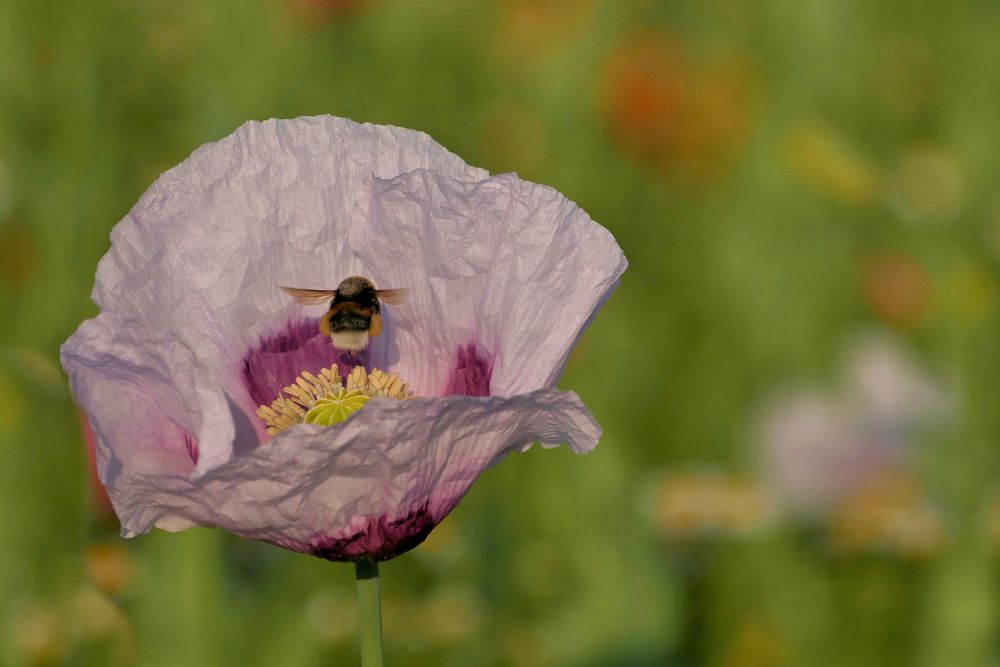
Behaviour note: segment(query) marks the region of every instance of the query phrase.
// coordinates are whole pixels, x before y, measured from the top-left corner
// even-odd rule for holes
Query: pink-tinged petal
[[[88,415],[98,443],[97,452],[98,471],[115,503],[114,489],[108,479],[124,469],[154,475],[163,469],[173,472],[200,473],[228,460],[234,451],[250,449],[259,444],[261,430],[221,390],[215,377],[202,366],[189,348],[172,335],[154,334],[135,321],[123,320],[113,313],[105,313],[85,322],[61,348],[61,358],[77,403]]]
[[[292,317],[304,314],[277,286],[335,288],[339,281],[352,274],[368,275],[379,283],[381,279],[346,246],[346,235],[351,211],[363,183],[374,177],[391,178],[414,169],[430,169],[459,180],[482,180],[488,172],[470,167],[422,132],[324,117],[246,123],[227,138],[200,147],[186,160],[160,177],[111,233],[112,247],[99,264],[93,297],[100,308],[143,323],[153,332],[170,332],[193,351],[201,364],[216,371],[224,388],[247,409],[250,400],[243,396],[239,362],[245,352]],[[321,307],[306,309],[314,318],[323,312]]]
[[[510,452],[524,450],[537,440],[547,448],[564,442],[581,454],[594,448],[601,431],[574,393],[546,390],[514,397],[419,399],[400,401],[374,399],[345,423],[336,427],[298,426],[284,432],[268,443],[197,478],[167,469],[156,477],[119,475],[114,487],[124,502],[115,504],[125,530],[130,534],[145,532],[155,526],[170,529],[194,524],[223,527],[233,532],[333,560],[353,560],[367,553],[382,561],[415,546],[451,511],[483,470]]]
[[[126,479],[154,479],[191,475],[197,466],[187,442],[194,440],[190,433],[196,426],[199,417],[186,404],[171,376],[176,369],[166,364],[164,359],[145,354],[140,350],[118,349],[120,357],[110,350],[115,347],[114,332],[102,328],[97,320],[89,320],[62,347],[62,363],[69,377],[72,391],[78,403],[88,415],[94,441],[96,471],[119,517],[129,492],[121,484]],[[178,362],[178,369],[184,365],[183,352],[172,349],[171,361]]]
[[[456,366],[471,368],[463,359],[472,348],[480,357],[474,364],[481,371],[489,370],[489,394],[512,395],[554,385],[574,341],[615,286],[627,263],[612,235],[557,191],[505,174],[472,183],[427,170],[418,170],[392,179],[374,178],[360,195],[349,233],[350,247],[387,286],[408,288],[407,300],[392,308],[399,362],[391,369],[406,377],[422,395],[443,395],[455,390],[453,379]]]

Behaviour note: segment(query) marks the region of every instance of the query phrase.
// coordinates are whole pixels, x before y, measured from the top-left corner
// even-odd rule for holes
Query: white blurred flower
[[[771,401],[759,424],[760,465],[763,478],[785,511],[806,515],[826,513],[851,495],[869,487],[882,477],[906,468],[914,455],[920,430],[941,423],[951,411],[947,394],[916,365],[899,345],[882,336],[870,335],[855,340],[846,358],[844,377],[839,391],[808,389],[787,393]]]

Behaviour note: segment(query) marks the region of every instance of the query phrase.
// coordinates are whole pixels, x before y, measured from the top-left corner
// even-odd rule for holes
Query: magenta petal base
[[[315,556],[333,561],[354,561],[366,556],[378,562],[390,559],[412,549],[423,542],[437,523],[426,506],[418,509],[399,519],[390,520],[385,517],[361,520],[362,528],[352,532],[342,531],[337,535],[319,538],[313,544],[311,552]]]

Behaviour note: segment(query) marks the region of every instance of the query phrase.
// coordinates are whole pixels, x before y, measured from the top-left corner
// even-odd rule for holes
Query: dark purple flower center
[[[341,377],[345,378],[355,366],[361,365],[370,370],[369,350],[354,352],[341,352],[334,347],[329,337],[320,333],[317,319],[306,318],[289,321],[281,330],[264,337],[244,355],[242,362],[242,380],[253,401],[259,405],[268,405],[303,372],[317,373],[336,364]],[[445,387],[444,395],[489,396],[494,357],[479,348],[476,342],[458,347]]]
[[[313,555],[332,561],[353,561],[367,555],[377,561],[384,561],[406,552],[422,543],[436,524],[426,505],[401,518],[390,520],[385,516],[367,520],[363,528],[348,535],[323,536],[314,540],[311,549]]]
[[[360,365],[368,368],[368,350],[356,352],[341,352],[334,348],[329,337],[320,333],[317,319],[302,319],[288,322],[282,330],[263,338],[244,355],[242,366],[242,377],[249,394],[258,405],[268,405],[277,397],[283,388],[293,383],[302,372],[318,373],[322,368],[331,368],[335,363],[342,378],[347,376],[353,367]]]

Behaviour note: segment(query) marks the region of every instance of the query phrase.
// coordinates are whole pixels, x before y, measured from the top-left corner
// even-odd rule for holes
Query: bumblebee
[[[390,303],[397,303],[402,297],[403,289],[377,290],[369,279],[361,276],[352,276],[343,280],[335,290],[324,290],[281,287],[282,290],[294,297],[297,302],[304,305],[318,305],[330,300],[329,310],[320,318],[319,329],[322,334],[330,337],[333,344],[338,350],[356,352],[366,349],[370,338],[380,335],[382,327],[382,320],[380,312],[380,300]]]

